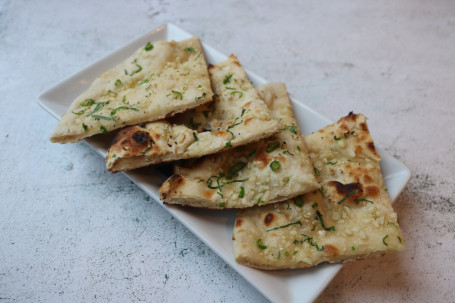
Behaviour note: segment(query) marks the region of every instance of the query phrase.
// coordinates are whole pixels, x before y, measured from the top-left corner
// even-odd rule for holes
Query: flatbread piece
[[[272,113],[272,117],[280,123],[281,132],[276,135],[263,140],[220,153],[208,156],[195,163],[187,163],[187,167],[180,165],[175,166],[175,174],[168,179],[159,190],[161,198],[165,203],[216,209],[231,208],[242,208],[272,203],[289,199],[302,194],[316,190],[320,187],[316,180],[306,147],[301,136],[284,83],[270,83],[256,87],[260,97],[265,101]]]
[[[389,252],[405,250],[405,242],[400,230],[397,218],[386,191],[379,166],[380,156],[376,153],[373,141],[369,133],[364,115],[351,113],[337,122],[304,138],[319,180],[322,186],[319,190],[288,201],[262,207],[256,207],[239,211],[236,216],[233,238],[236,262],[253,267],[267,269],[301,268],[313,266],[322,262],[338,262],[378,256]]]
[[[50,139],[53,142],[65,143],[76,142],[93,135],[108,132],[122,127],[165,118],[211,101],[213,95],[208,74],[207,65],[200,41],[196,36],[186,40],[178,42],[157,41],[152,44],[148,43],[138,50],[122,63],[98,77],[84,93],[77,97],[60,121]]]
[[[216,95],[214,102],[170,119],[128,127],[118,133],[108,151],[106,159],[107,170],[114,172],[127,170],[167,161],[199,157],[229,149],[265,138],[279,132],[279,123],[271,117],[271,113],[266,104],[261,100],[236,57],[231,55],[227,60],[209,67],[210,78],[213,91]]]

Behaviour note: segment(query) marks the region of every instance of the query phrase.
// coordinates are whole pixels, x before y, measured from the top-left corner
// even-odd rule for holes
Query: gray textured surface
[[[327,3],[319,1],[230,1],[216,4],[212,1],[110,1],[102,4],[91,1],[4,1],[0,2],[0,218],[0,302],[124,302],[128,301],[169,302],[257,302],[266,300],[200,241],[124,176],[107,173],[102,159],[83,143],[68,145],[52,144],[47,140],[57,122],[36,105],[36,98],[44,90],[134,38],[166,22],[172,22],[201,37],[205,42],[226,53],[235,53],[246,67],[271,81],[284,81],[292,94],[313,108],[334,120],[352,110],[366,114],[376,143],[407,165],[414,175],[410,183],[394,205],[409,247],[406,253],[347,264],[319,298],[320,302],[360,302],[381,300],[390,302],[455,301],[453,286],[455,267],[455,180],[454,176],[455,122],[455,3],[451,1],[338,1]]]

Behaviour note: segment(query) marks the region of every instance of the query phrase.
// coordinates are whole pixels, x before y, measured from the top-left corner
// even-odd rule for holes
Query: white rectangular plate
[[[232,244],[232,236],[235,211],[215,211],[176,207],[164,206],[169,212],[204,242],[266,297],[274,302],[312,302],[343,266],[339,264],[323,264],[310,269],[275,271],[267,271],[259,270],[240,265],[235,262]],[[51,88],[39,96],[39,104],[55,118],[60,119],[77,96],[87,89],[96,77],[121,62],[149,41],[164,40],[182,40],[194,36],[172,24],[166,24],[138,38]],[[400,162],[382,151],[378,150],[382,158],[381,168],[390,197],[393,201],[406,185],[410,177],[410,170]],[[163,205],[159,198],[157,190],[167,176],[153,168],[146,168],[124,173],[157,202]],[[308,134],[326,126],[332,122],[321,115],[290,96],[296,117],[303,134]],[[203,43],[204,49],[208,63],[214,64],[227,59],[226,55]],[[110,142],[98,136],[86,140],[88,144],[104,157]],[[246,71],[254,85],[263,84],[269,82],[253,73]]]

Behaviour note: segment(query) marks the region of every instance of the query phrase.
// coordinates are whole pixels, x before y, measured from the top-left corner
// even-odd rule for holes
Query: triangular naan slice
[[[264,140],[239,147],[233,150],[205,157],[204,159],[193,164],[189,163],[188,167],[175,165],[175,174],[166,181],[159,190],[161,197],[165,203],[216,209],[229,208],[242,208],[272,203],[285,200],[315,190],[319,188],[307,151],[296,122],[284,83],[272,83],[258,86],[257,90],[261,98],[266,102],[272,113],[272,117],[280,123],[281,132],[276,135]]]
[[[62,143],[75,142],[96,134],[105,133],[124,126],[162,119],[172,115],[198,106],[212,100],[212,92],[206,62],[200,41],[196,36],[186,40],[178,42],[157,41],[152,44],[148,43],[142,47],[122,63],[98,77],[92,84],[88,90],[75,99],[68,111],[62,118],[51,137],[51,141]]]
[[[262,207],[256,207],[239,211],[236,216],[233,238],[236,262],[253,267],[267,269],[301,268],[313,266],[322,262],[337,262],[379,256],[389,252],[405,250],[405,243],[397,221],[397,215],[393,209],[384,184],[379,165],[380,157],[376,152],[363,115],[351,113],[337,122],[304,138],[307,144],[314,167],[322,186],[319,190],[288,201]]]
[[[271,114],[265,103],[259,97],[236,57],[231,55],[227,60],[209,67],[210,78],[215,96],[215,101],[210,105],[200,107],[189,113],[184,113],[170,121],[164,120],[125,128],[118,133],[108,152],[106,159],[107,170],[114,172],[128,170],[161,162],[181,159],[198,157],[228,149],[266,138],[278,132],[279,128],[278,122],[271,118]]]

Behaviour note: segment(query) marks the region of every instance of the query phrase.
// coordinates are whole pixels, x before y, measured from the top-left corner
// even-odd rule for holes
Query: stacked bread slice
[[[174,174],[163,183],[159,191],[163,203],[214,209],[238,208],[234,230],[234,253],[238,262],[249,266],[266,269],[276,269],[308,267],[324,262],[339,262],[381,255],[388,252],[405,250],[405,243],[383,181],[379,165],[380,157],[376,152],[364,115],[351,113],[337,122],[306,137],[302,137],[285,85],[281,83],[270,83],[254,87],[236,57],[232,55],[223,62],[208,66],[198,37],[178,42],[160,41],[146,44],[122,63],[97,78],[88,90],[76,99],[62,119],[51,137],[51,141],[63,143],[79,141],[96,134],[115,132],[115,136],[106,156],[106,166],[109,171],[118,172],[174,160]]]

